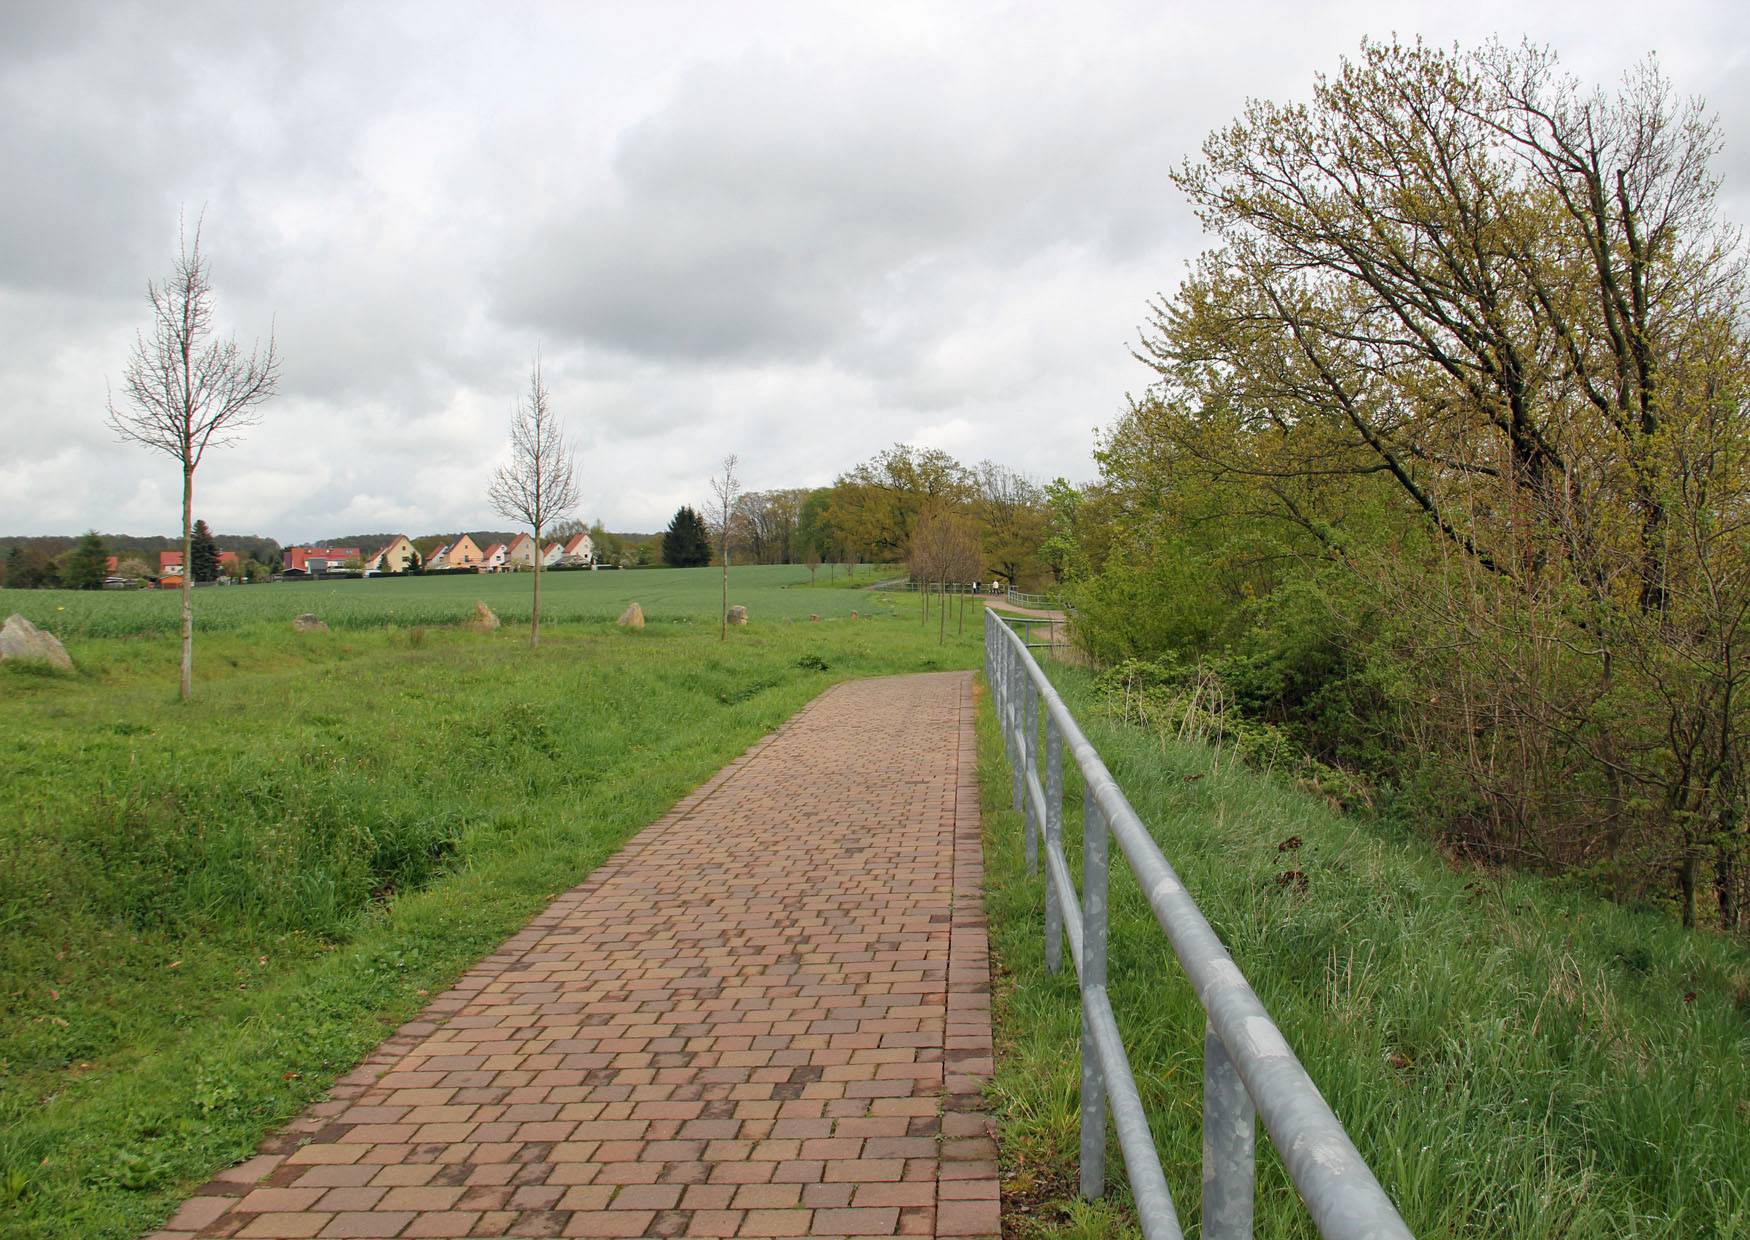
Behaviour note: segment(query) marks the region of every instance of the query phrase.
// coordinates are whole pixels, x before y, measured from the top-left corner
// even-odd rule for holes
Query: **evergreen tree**
[[[94,590],[102,588],[107,572],[107,551],[101,537],[94,529],[86,533],[64,561],[62,581],[65,588]]]
[[[672,567],[695,567],[709,564],[711,557],[710,537],[703,518],[689,506],[683,506],[678,510],[663,536],[662,543],[663,562]]]
[[[199,583],[216,581],[220,575],[219,549],[211,532],[204,520],[197,520],[192,533],[191,562],[192,581]]]

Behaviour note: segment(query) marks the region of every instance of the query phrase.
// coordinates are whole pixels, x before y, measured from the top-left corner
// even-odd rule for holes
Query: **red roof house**
[[[306,546],[287,548],[283,556],[284,571],[318,573],[342,566],[346,561],[361,558],[360,548],[354,547],[319,547]]]

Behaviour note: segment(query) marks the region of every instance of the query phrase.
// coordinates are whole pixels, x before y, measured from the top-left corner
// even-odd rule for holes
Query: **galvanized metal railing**
[[[1206,1012],[1201,1233],[1204,1240],[1244,1240],[1252,1235],[1255,1196],[1256,1120],[1262,1121],[1319,1232],[1329,1240],[1410,1240],[1413,1235],[1024,643],[1004,619],[986,610],[985,666],[1012,776],[1012,803],[1024,816],[1028,872],[1045,871],[1047,966],[1055,973],[1061,966],[1065,938],[1081,984],[1081,1194],[1092,1199],[1104,1193],[1107,1115],[1111,1115],[1145,1240],[1181,1240],[1182,1231],[1107,992],[1109,839],[1116,841]],[[1067,748],[1084,781],[1083,886],[1078,899],[1063,846],[1063,756]],[[1043,785],[1041,781],[1041,713],[1043,717]]]
[[[1010,586],[1006,593],[1008,602],[1013,605],[1033,609],[1051,609],[1054,605],[1051,595],[1039,593],[1027,593],[1019,591]]]

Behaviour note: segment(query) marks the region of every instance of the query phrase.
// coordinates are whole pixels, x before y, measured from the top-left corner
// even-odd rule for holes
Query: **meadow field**
[[[1634,911],[1537,878],[1456,865],[1407,828],[1335,813],[1321,801],[1213,751],[1103,717],[1088,673],[1058,666],[1051,671],[1086,732],[1421,1240],[1750,1237],[1750,951],[1715,934],[1686,932],[1664,913]],[[980,765],[986,826],[987,902],[995,958],[997,1074],[993,1089],[1002,1134],[1007,1229],[1023,1239],[1133,1237],[1117,1145],[1108,1147],[1109,1203],[1076,1202],[1079,1008],[1073,967],[1049,975],[1043,957],[1043,886],[1025,870],[1021,819],[1011,811],[999,736],[986,708],[980,725]],[[1200,1189],[1203,1014],[1132,876],[1113,852],[1110,992],[1176,1200],[1193,1236]],[[1261,1130],[1257,1236],[1317,1235]],[[1066,771],[1066,851],[1080,881],[1080,782]]]
[[[196,632],[221,632],[314,612],[335,630],[453,624],[466,618],[482,600],[506,623],[529,621],[532,597],[531,574],[503,573],[370,578],[202,587],[195,592]],[[721,599],[720,568],[548,572],[542,576],[542,624],[615,620],[630,601],[638,601],[650,624],[690,624],[718,618]],[[173,590],[88,591],[0,589],[0,618],[15,612],[64,639],[176,633],[180,627],[180,594]],[[732,602],[748,606],[752,618],[805,620],[810,614],[839,618],[868,607],[868,597],[827,588],[832,584],[869,584],[904,572],[877,566],[862,566],[851,580],[841,567],[830,580],[825,566],[818,571],[813,588],[805,566],[732,566]]]
[[[718,642],[716,577],[705,569],[551,576],[556,622],[529,650],[525,576],[203,589],[194,701],[177,702],[173,594],[11,592],[0,601],[63,635],[78,666],[71,675],[0,665],[0,1237],[134,1237],[159,1223],[182,1194],[243,1156],[450,981],[675,801],[838,679],[975,665],[978,625],[938,646],[935,625],[919,626],[915,599],[808,586],[806,569],[732,569],[731,598],[750,607],[752,622]],[[507,620],[493,635],[457,627],[482,597]],[[649,628],[621,630],[611,620],[631,597],[645,606]],[[325,616],[333,632],[298,635],[285,620],[305,610]]]

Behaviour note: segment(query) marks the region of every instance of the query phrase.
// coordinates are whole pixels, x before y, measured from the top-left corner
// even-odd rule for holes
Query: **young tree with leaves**
[[[153,322],[149,333],[139,333],[124,372],[124,403],[119,409],[112,397],[108,405],[109,423],[120,437],[173,457],[181,472],[183,563],[192,562],[194,476],[208,449],[234,442],[240,430],[259,421],[261,406],[276,392],[281,362],[271,330],[265,348],[258,344],[245,355],[234,338],[215,338],[210,267],[201,249],[201,223],[198,219],[192,238],[181,232],[178,258],[164,282],[147,284]],[[192,581],[188,572],[182,574],[180,695],[184,701],[192,697],[193,640]]]
[[[532,362],[526,396],[520,400],[511,425],[512,460],[499,468],[487,493],[495,510],[506,518],[529,525],[534,542],[531,647],[538,648],[543,529],[567,515],[579,502],[573,455],[542,378],[539,354]]]

